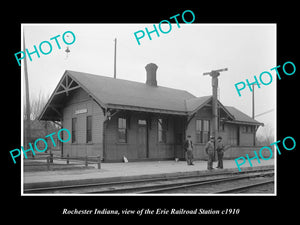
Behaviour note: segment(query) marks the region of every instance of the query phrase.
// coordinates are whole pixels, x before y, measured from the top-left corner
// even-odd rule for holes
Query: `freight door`
[[[148,144],[147,135],[147,124],[146,120],[138,120],[138,158],[140,159],[144,159],[148,157],[147,150],[147,142]]]

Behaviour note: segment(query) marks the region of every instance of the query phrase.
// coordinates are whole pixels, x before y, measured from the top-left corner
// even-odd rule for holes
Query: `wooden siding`
[[[204,149],[206,143],[197,143],[196,140],[196,120],[200,120],[198,119],[205,120],[212,120],[212,114],[211,109],[207,107],[203,107],[202,109],[198,110],[198,111],[193,118],[189,123],[187,127],[186,134],[186,135],[190,135],[194,145],[194,158],[197,159],[205,159],[206,157],[206,155]],[[212,130],[212,123],[210,123],[210,130]]]
[[[260,150],[263,146],[236,146],[228,149],[224,154],[224,159],[235,159],[242,156],[246,158],[247,161],[246,154],[248,154],[249,158],[255,157],[255,153],[254,152],[255,150],[260,159],[260,161],[264,161],[259,154]],[[265,149],[261,151],[261,155],[266,159],[270,157],[270,152],[266,149]],[[274,158],[274,146],[271,147],[272,151],[272,155],[273,154],[272,158]],[[257,160],[256,158],[252,160],[254,161]]]
[[[173,159],[176,157],[182,157],[183,153],[182,144],[175,144],[175,133],[183,133],[183,127],[178,126],[174,129],[174,124],[183,119],[182,117],[172,116],[161,116],[139,112],[120,112],[115,115],[107,124],[105,138],[105,161],[121,161],[124,156],[130,160],[164,159]],[[118,143],[118,118],[120,117],[127,118],[128,122],[127,131],[127,143]],[[141,148],[143,148],[140,143],[141,137],[138,135],[143,135],[139,130],[139,120],[147,120],[147,136],[148,140],[145,144],[149,146],[145,146],[147,150],[146,154],[141,154]],[[166,143],[158,143],[158,120],[160,118],[168,120],[167,124]]]
[[[194,145],[194,158],[203,160],[207,159],[204,149],[205,143],[196,143],[196,120],[212,120],[211,111],[211,107],[204,107],[198,111],[188,124],[186,131],[184,130],[187,119],[181,116],[129,111],[121,111],[113,115],[111,119],[104,123],[105,117],[101,108],[85,91],[79,89],[70,93],[69,98],[64,107],[63,114],[63,126],[71,132],[72,118],[77,118],[76,143],[69,142],[63,144],[63,155],[78,156],[96,156],[100,155],[106,161],[122,161],[124,155],[129,161],[155,159],[159,160],[164,159],[185,158],[182,142],[185,135],[190,134]],[[254,133],[247,133],[242,131],[242,129],[238,129],[239,133],[239,146],[234,146],[226,152],[225,158],[232,158],[244,155],[253,152],[253,137]],[[127,118],[127,143],[120,143],[118,140],[118,117]],[[167,119],[166,143],[162,143],[158,141],[158,119]],[[239,128],[239,124],[224,124],[224,131],[219,131],[219,135],[223,137],[224,144],[228,144],[228,140],[230,131],[234,127]],[[86,143],[86,116],[92,116],[92,143]],[[140,128],[144,125],[138,123],[139,120],[146,120],[148,125],[144,128]],[[146,135],[145,139],[141,139],[141,134]],[[102,133],[105,126],[105,134]],[[105,138],[104,144],[103,137]]]
[[[236,146],[232,146],[233,151],[228,151],[226,157],[231,158],[236,155],[241,156],[244,152],[248,152],[249,148],[253,145],[254,133],[244,133],[240,127],[242,125],[236,124],[226,124],[225,122],[224,129],[224,130],[219,129],[221,130],[218,132],[218,136],[222,136],[223,142],[226,145],[230,144],[229,143],[229,134],[231,129],[237,129],[238,135],[238,145]],[[204,149],[206,143],[197,143],[196,140],[196,120],[208,120],[212,121],[212,114],[211,109],[207,107],[203,107],[205,108],[200,109],[191,120],[187,127],[186,134],[190,134],[193,142],[194,144],[194,158],[197,159],[207,159],[207,156]],[[210,130],[212,130],[212,122],[210,124]],[[238,149],[242,150],[240,151],[240,153]]]
[[[69,143],[64,143],[63,149],[64,157],[68,154],[71,156],[99,156],[103,157],[103,124],[105,117],[104,117],[102,109],[98,106],[96,102],[91,99],[86,92],[81,89],[79,89],[70,94],[69,99],[66,104],[63,111],[63,126],[72,132],[71,122],[72,124],[72,118],[77,118],[76,142],[72,143],[71,139]],[[86,116],[92,116],[92,143],[86,143]],[[77,111],[83,109],[87,109],[87,112],[83,112]]]

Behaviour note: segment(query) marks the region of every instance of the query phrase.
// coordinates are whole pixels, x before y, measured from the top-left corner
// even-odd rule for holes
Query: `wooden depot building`
[[[79,156],[101,156],[104,161],[122,161],[124,155],[130,161],[154,159],[165,159],[184,158],[183,142],[186,135],[191,134],[194,145],[194,158],[199,159],[205,159],[204,147],[211,133],[212,107],[212,96],[195,97],[187,91],[164,87],[157,85],[156,76],[157,66],[151,63],[146,66],[146,83],[142,83],[79,72],[66,70],[43,110],[39,118],[41,120],[60,121],[63,127],[68,129],[71,134],[71,141],[62,144],[62,155]],[[254,146],[256,129],[263,124],[253,119],[234,107],[224,106],[218,100],[218,135],[222,136],[225,144],[230,144],[231,148],[226,152],[224,158],[234,158],[254,151],[258,147]]]

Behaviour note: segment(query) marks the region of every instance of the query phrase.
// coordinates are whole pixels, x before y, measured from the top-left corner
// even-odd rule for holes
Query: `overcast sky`
[[[152,41],[146,36],[140,40],[142,45],[138,45],[133,33],[146,28],[153,29],[153,24],[42,24],[23,24],[26,46],[29,52],[34,51],[33,44],[37,47],[43,41],[51,41],[53,49],[49,55],[40,54],[40,58],[32,54],[32,61],[28,61],[28,68],[30,91],[30,97],[34,98],[41,92],[46,95],[52,93],[62,76],[65,70],[72,70],[113,77],[114,47],[114,38],[117,38],[117,78],[141,82],[145,82],[146,78],[145,65],[151,62],[158,65],[157,78],[158,85],[168,87],[185,90],[198,97],[212,94],[211,80],[210,76],[203,76],[203,72],[208,72],[215,69],[228,68],[228,72],[222,72],[219,78],[219,99],[223,105],[235,107],[250,116],[252,115],[252,94],[248,88],[244,89],[240,98],[233,84],[247,80],[254,81],[253,75],[259,77],[260,73],[276,66],[276,24],[181,24],[179,29],[175,22],[172,26],[172,30],[167,34],[160,33],[158,38],[155,33],[151,33]],[[276,86],[275,71],[272,72],[274,80],[270,85],[255,89],[255,115],[274,109],[274,111],[258,117],[256,119],[274,128],[276,104]],[[72,31],[76,37],[76,41],[69,46],[70,52],[67,57],[65,50],[67,45],[62,41],[61,36],[58,40],[62,48],[59,50],[54,40],[49,39],[55,36],[61,35],[66,31]]]

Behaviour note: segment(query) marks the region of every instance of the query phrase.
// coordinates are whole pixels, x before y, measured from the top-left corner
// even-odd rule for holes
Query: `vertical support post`
[[[224,69],[214,70],[213,70],[210,72],[203,73],[203,75],[210,75],[212,78],[212,93],[213,91],[212,100],[212,136],[214,136],[215,138],[215,144],[216,142],[216,136],[218,135],[218,95],[217,97],[218,91],[218,77],[222,71],[226,71],[229,69],[225,68]],[[214,151],[216,148],[215,146],[215,148]]]
[[[63,151],[64,143],[62,142],[60,142],[61,150],[61,156],[65,155],[64,154],[64,149]],[[62,123],[63,119],[63,116],[61,119],[61,130],[63,127],[63,121]],[[62,138],[64,138],[63,135],[63,131],[62,134]]]
[[[147,119],[150,117],[147,117],[146,122],[146,158],[149,158],[149,123],[151,123],[151,119]]]
[[[255,119],[255,107],[254,94],[254,90],[255,84],[252,84],[252,119]],[[256,143],[256,128],[254,129],[253,138],[253,144],[255,147]]]
[[[67,154],[67,156],[66,163],[69,164],[69,154]]]
[[[103,125],[103,130],[102,134],[103,138],[103,159],[106,160],[106,133],[108,120],[109,119],[104,120]],[[107,110],[105,113],[106,118],[107,118]]]
[[[98,159],[98,169],[101,169],[101,156],[99,154]]]
[[[253,134],[253,145],[256,146],[256,135],[257,127],[255,124]]]
[[[212,97],[212,117],[213,115],[212,122],[213,122],[212,127],[212,137],[213,135],[216,139],[218,128],[218,108],[217,103],[218,99],[217,98],[218,80],[217,76],[213,76],[212,79],[213,96]]]
[[[212,122],[212,136],[216,137],[215,138],[214,149],[214,162],[216,159],[216,143],[218,132],[218,101],[217,97],[218,83],[218,76],[221,74],[218,72],[212,72],[212,88],[213,92],[212,101],[212,117],[213,115]]]

